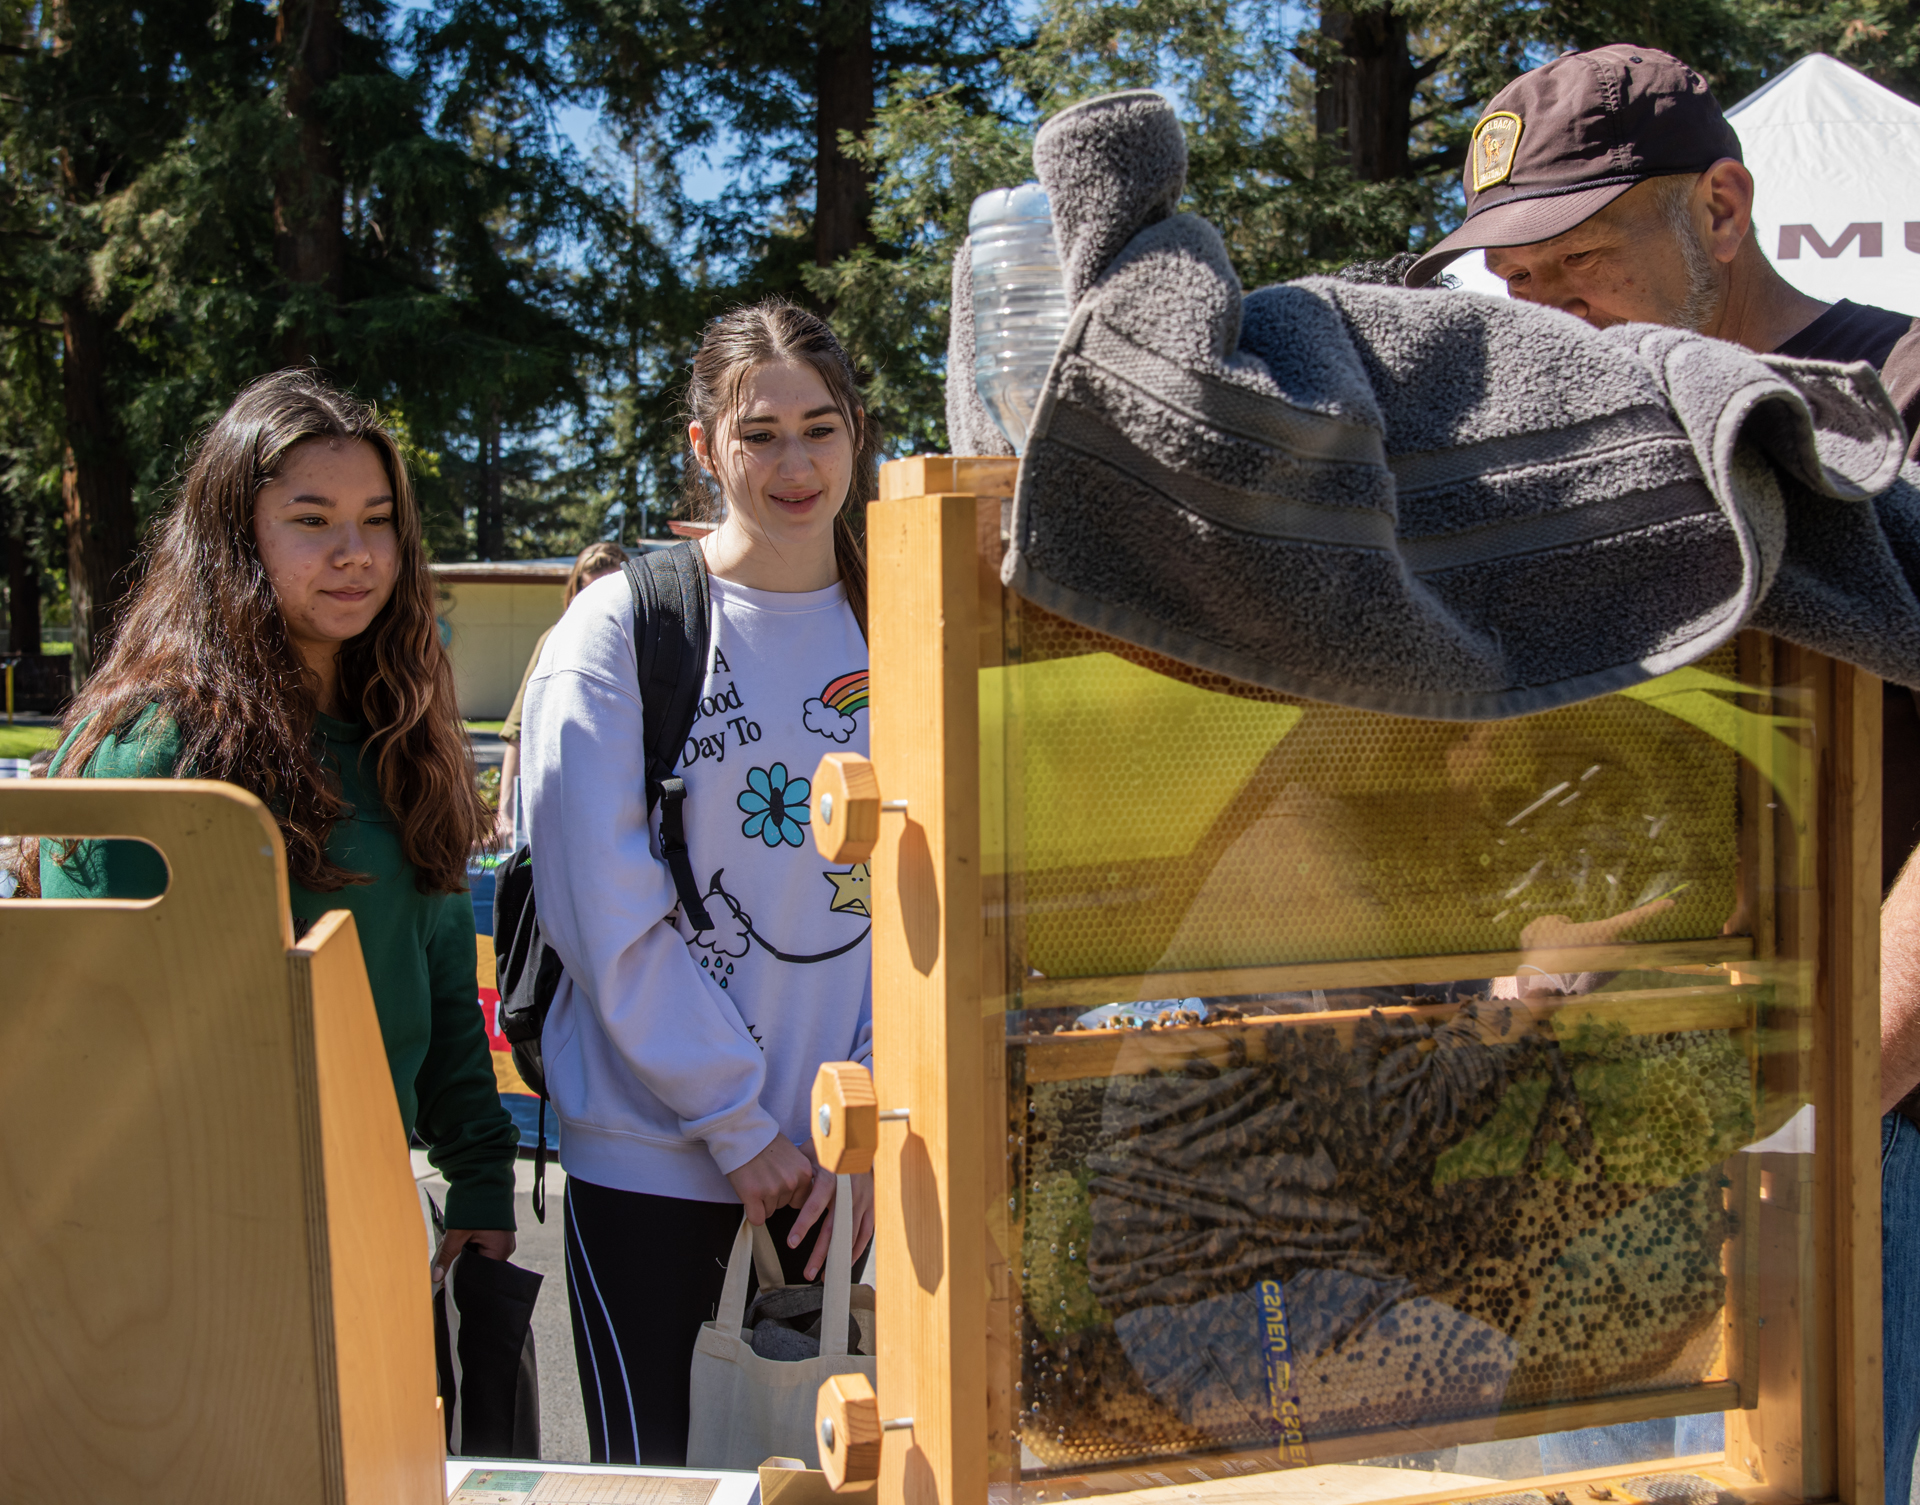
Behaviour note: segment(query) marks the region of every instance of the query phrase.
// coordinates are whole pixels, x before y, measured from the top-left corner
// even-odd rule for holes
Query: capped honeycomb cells
[[[1262,1339],[1261,1281],[1280,1282],[1292,1336],[1291,1387],[1309,1440],[1697,1382],[1714,1373],[1721,1346],[1722,1247],[1732,1231],[1718,1163],[1753,1131],[1742,1055],[1724,1030],[1645,1036],[1593,1031],[1569,1042],[1530,1036],[1452,1072],[1452,1090],[1417,1095],[1405,1062],[1472,1050],[1467,1030],[1389,1020],[1346,1041],[1329,1028],[1275,1026],[1229,1069],[1027,1084],[1022,1184],[1020,1438],[1050,1468],[1272,1444],[1274,1391]]]

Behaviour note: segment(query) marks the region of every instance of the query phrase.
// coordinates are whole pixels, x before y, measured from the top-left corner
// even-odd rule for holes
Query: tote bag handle
[[[852,1210],[850,1176],[836,1177],[833,1226],[824,1273],[821,1357],[845,1356],[850,1315]],[[728,1262],[715,1329],[721,1335],[738,1340],[741,1336],[747,1300],[747,1276],[751,1264],[767,1265],[757,1245],[763,1243],[775,1272],[779,1267],[768,1232],[743,1217]],[[782,1282],[763,1279],[763,1284],[771,1287]]]

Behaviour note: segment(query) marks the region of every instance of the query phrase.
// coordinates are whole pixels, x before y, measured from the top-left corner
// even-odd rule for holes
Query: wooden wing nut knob
[[[829,861],[849,865],[868,861],[877,843],[881,805],[879,786],[873,765],[867,758],[855,753],[829,753],[821,759],[813,779],[811,822],[818,851]]]
[[[820,1167],[840,1176],[870,1173],[877,1148],[879,1115],[874,1085],[867,1069],[853,1062],[822,1063],[816,1075],[811,1098],[812,1141]]]
[[[876,1395],[870,1381],[860,1373],[833,1376],[822,1384],[817,1394],[815,1439],[821,1469],[830,1487],[837,1493],[853,1493],[870,1487],[879,1477],[882,1429]]]

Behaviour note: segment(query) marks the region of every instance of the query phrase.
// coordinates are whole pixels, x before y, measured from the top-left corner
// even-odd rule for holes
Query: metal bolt
[[[824,1137],[832,1135],[832,1112],[829,1104],[822,1103],[818,1109],[817,1120],[819,1133]]]
[[[833,823],[834,801],[832,792],[822,792],[820,804],[822,823],[829,826]]]
[[[819,1423],[819,1435],[822,1452],[829,1454],[833,1452],[835,1443],[835,1430],[831,1418],[822,1417]]]

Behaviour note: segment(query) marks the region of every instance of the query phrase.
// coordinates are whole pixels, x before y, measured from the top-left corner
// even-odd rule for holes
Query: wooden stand
[[[293,943],[283,845],[270,813],[253,796],[218,782],[19,781],[0,786],[0,833],[140,839],[160,849],[172,873],[167,893],[156,900],[0,902],[0,955],[6,958],[5,1007],[0,1010],[0,1093],[8,1123],[0,1142],[0,1297],[9,1315],[0,1336],[0,1492],[8,1500],[269,1501],[319,1505],[425,1505],[445,1499],[426,1241],[381,1036],[351,915],[336,910]]]
[[[875,1097],[834,1086],[836,1143],[876,1144],[880,1286],[877,1414],[895,1418],[880,1453],[879,1498],[891,1505],[974,1505],[1022,1477],[1014,1422],[1021,1200],[1012,1182],[1019,1097],[1035,1079],[1110,1075],[1127,1051],[1156,1063],[1223,1047],[1223,1035],[1007,1037],[1004,1010],[1155,998],[1361,987],[1539,971],[1658,969],[1676,973],[1666,988],[1565,1000],[1539,1027],[1604,1015],[1631,1033],[1721,1029],[1746,1044],[1769,1103],[1811,1103],[1818,1126],[1813,1154],[1736,1155],[1726,1169],[1735,1235],[1726,1247],[1727,1319],[1724,1372],[1692,1385],[1511,1412],[1465,1425],[1314,1441],[1315,1463],[1719,1409],[1727,1413],[1726,1457],[1688,1462],[1749,1500],[1838,1500],[1878,1505],[1881,1497],[1877,1128],[1879,688],[1873,677],[1754,635],[1743,640],[1740,672],[1754,734],[1741,734],[1740,935],[1639,945],[1613,944],[1057,979],[1012,975],[1010,933],[1021,922],[1012,880],[983,874],[981,799],[999,799],[999,770],[982,779],[979,674],[1013,652],[998,572],[1002,507],[1013,491],[1014,461],[921,458],[888,464],[869,517],[873,770],[838,767],[815,783],[842,791],[841,811],[814,810],[814,826],[845,862],[873,843]]]

